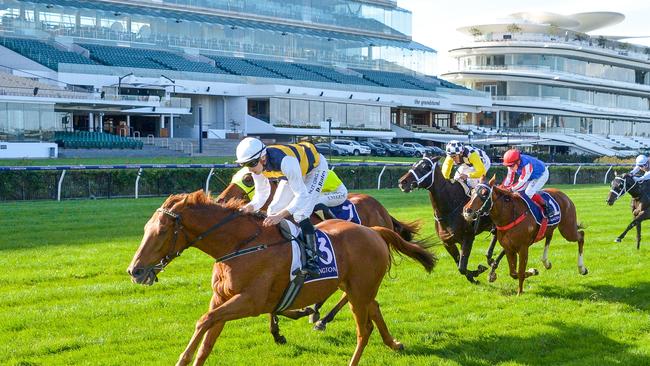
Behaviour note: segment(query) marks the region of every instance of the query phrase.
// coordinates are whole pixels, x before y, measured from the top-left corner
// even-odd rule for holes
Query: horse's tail
[[[427,250],[431,245],[425,242],[410,242],[405,240],[394,231],[383,227],[375,226],[371,228],[380,235],[390,248],[400,253],[407,255],[422,264],[426,271],[429,272],[435,267],[438,259],[435,255]]]
[[[415,221],[406,223],[402,222],[391,216],[390,216],[393,225],[394,231],[398,233],[404,240],[408,241],[412,241],[419,231],[421,227],[421,221]]]

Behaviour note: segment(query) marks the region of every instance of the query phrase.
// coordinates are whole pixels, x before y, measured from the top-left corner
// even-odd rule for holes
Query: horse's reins
[[[627,192],[635,187],[638,183],[635,179],[634,184],[632,184],[628,189],[627,186],[627,180],[623,177],[615,177],[614,180],[621,180],[623,183],[623,187],[620,192],[615,191],[614,189],[610,189],[610,193],[612,193],[616,195],[616,200],[626,193]]]
[[[211,233],[242,215],[240,211],[235,211],[225,217],[192,240],[190,240],[181,223],[182,218],[181,215],[167,209],[161,208],[155,210],[174,218],[175,222],[173,243],[169,253],[157,264],[150,268],[161,270],[173,259],[180,256],[184,249],[176,251],[178,233],[182,231],[185,237],[187,243],[187,247],[189,247],[206,237]],[[216,259],[216,262],[222,262],[244,255],[263,250],[275,245],[284,243],[289,240],[284,239],[270,244],[261,244],[250,248],[238,249],[233,252]],[[257,238],[261,232],[259,224],[255,233],[237,244],[236,247],[238,248],[251,242]]]
[[[489,211],[492,209],[494,202],[492,198],[493,192],[493,186],[490,186],[483,183],[478,183],[475,189],[477,196],[483,198],[482,195],[478,194],[478,188],[480,187],[485,188],[489,191],[487,195],[488,197],[484,200],[483,205],[476,212],[482,216],[489,215]],[[514,206],[513,207],[513,221],[506,225],[502,226],[496,226],[496,229],[500,231],[505,231],[510,229],[516,226],[520,223],[526,218],[528,211],[525,210],[522,214],[515,219]]]

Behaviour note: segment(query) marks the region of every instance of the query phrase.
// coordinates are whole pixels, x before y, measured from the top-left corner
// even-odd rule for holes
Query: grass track
[[[508,277],[504,259],[497,282],[490,285],[483,274],[480,285],[471,285],[457,273],[452,260],[441,247],[434,248],[442,260],[430,276],[409,260],[400,258],[383,284],[378,297],[391,332],[407,346],[403,353],[395,353],[386,348],[375,330],[361,362],[367,365],[650,365],[650,281],[644,271],[650,261],[650,234],[637,252],[632,233],[620,245],[612,242],[631,217],[627,196],[613,207],[605,206],[606,186],[561,186],[577,204],[579,217],[586,226],[585,262],[591,273],[584,277],[577,274],[577,246],[556,235],[549,254],[554,267],[547,272],[538,260],[541,255],[541,242],[532,247],[530,266],[540,269],[541,275],[527,279],[524,296],[516,297],[516,282]],[[140,241],[144,224],[163,198],[52,202],[18,202],[1,204],[0,237],[0,365],[82,365],[173,364],[189,339],[197,318],[206,310],[210,294],[211,259],[197,250],[188,250],[161,274],[159,283],[149,288],[133,285],[124,271]],[[277,347],[268,333],[266,316],[228,323],[207,363],[211,365],[346,365],[354,349],[355,333],[350,311],[346,308],[324,333],[313,332],[305,320],[281,320],[281,328],[290,343]],[[425,235],[433,233],[432,216],[426,193],[421,191],[407,195],[394,190],[371,191],[395,216],[403,220],[423,219]],[[469,267],[482,263],[489,237],[480,236]],[[336,297],[324,307],[329,310]]]

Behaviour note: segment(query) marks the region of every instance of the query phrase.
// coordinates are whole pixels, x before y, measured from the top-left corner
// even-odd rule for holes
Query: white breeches
[[[473,167],[464,164],[459,166],[454,175],[454,179],[457,180],[460,175],[464,174],[468,176],[466,182],[469,188],[473,188],[480,182],[480,178],[469,178],[469,176],[477,170]],[[488,160],[483,162],[487,173],[492,163]]]
[[[347,198],[348,193],[347,189],[344,184],[340,184],[335,191],[327,192],[322,192],[317,203],[321,203],[329,207],[335,207],[341,205]]]
[[[321,153],[319,165],[316,167],[303,178],[307,189],[308,194],[304,202],[301,202],[293,214],[294,221],[299,222],[310,217],[313,212],[314,207],[318,202],[329,169],[326,158]],[[286,180],[281,180],[278,185],[277,189],[267,211],[269,215],[278,213],[288,206],[294,198],[294,194]]]
[[[533,197],[533,195],[540,191],[548,180],[550,174],[547,167],[544,172],[538,179],[530,180],[526,186],[524,191],[527,196],[531,198]]]

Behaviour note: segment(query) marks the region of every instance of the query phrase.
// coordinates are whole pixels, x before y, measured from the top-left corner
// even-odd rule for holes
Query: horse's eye
[[[513,201],[512,200],[511,197],[507,196],[505,198],[504,196],[504,201],[509,202]]]

